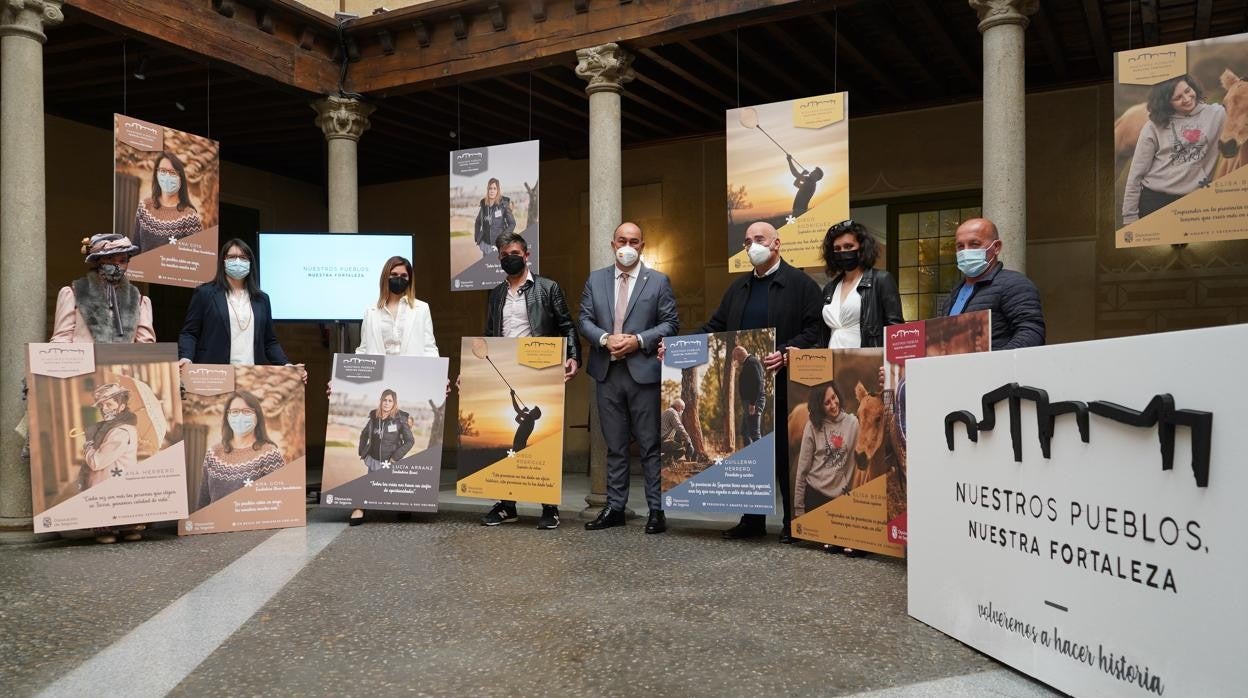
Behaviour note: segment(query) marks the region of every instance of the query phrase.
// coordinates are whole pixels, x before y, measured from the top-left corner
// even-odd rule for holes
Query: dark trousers
[[[781,497],[783,514],[782,521],[783,531],[788,532],[792,516],[791,485],[789,478],[789,447],[787,434],[773,429],[775,436],[775,471]],[[780,371],[775,380],[775,385],[778,386],[775,403],[775,415],[774,422],[777,426],[787,424],[787,371]],[[740,520],[742,525],[761,528],[765,526],[766,516],[757,514],[743,514]],[[761,426],[761,410],[757,416]]]
[[[610,363],[604,381],[596,383],[596,397],[600,426],[607,449],[607,506],[622,511],[627,504],[629,492],[629,447],[631,436],[637,439],[645,481],[645,493],[648,509],[661,510],[660,403],[660,384],[639,384],[632,377],[624,361]]]
[[[1146,187],[1141,186],[1139,202],[1139,217],[1142,218],[1158,210],[1167,206],[1181,198],[1182,195],[1159,192],[1150,189]]]
[[[744,445],[749,445],[761,439],[763,408],[762,406],[756,408],[755,414],[749,415],[748,408],[743,408],[741,431]]]

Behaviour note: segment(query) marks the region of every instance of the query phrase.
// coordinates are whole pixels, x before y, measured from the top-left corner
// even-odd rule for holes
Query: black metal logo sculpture
[[[969,441],[977,442],[980,431],[991,431],[996,425],[995,404],[1008,399],[1011,439],[1015,462],[1022,462],[1021,400],[1035,402],[1038,434],[1043,458],[1051,458],[1051,444],[1057,417],[1074,413],[1082,442],[1089,443],[1089,413],[1134,427],[1147,428],[1157,426],[1163,470],[1173,470],[1176,426],[1186,426],[1191,432],[1193,473],[1198,487],[1207,487],[1209,478],[1212,424],[1212,412],[1175,409],[1175,399],[1169,394],[1160,394],[1153,397],[1142,412],[1110,402],[1094,401],[1087,403],[1076,401],[1051,402],[1045,390],[1010,382],[985,394],[982,399],[983,419],[978,421],[972,412],[964,410],[950,412],[944,419],[945,438],[949,450],[954,451],[954,424],[964,424]]]

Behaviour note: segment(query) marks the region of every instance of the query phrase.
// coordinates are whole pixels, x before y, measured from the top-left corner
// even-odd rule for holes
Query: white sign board
[[[1248,377],[1242,356],[1248,344],[1248,324],[1229,327],[992,353],[920,359],[908,361],[909,529],[908,595],[909,615],[1055,687],[1076,696],[1243,696],[1239,674],[1246,656],[1242,631],[1248,624],[1248,537],[1245,533],[1244,501],[1248,488]]]

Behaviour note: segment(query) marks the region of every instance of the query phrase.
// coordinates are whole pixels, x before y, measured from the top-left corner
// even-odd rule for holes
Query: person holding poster
[[[515,233],[516,223],[510,198],[502,195],[499,178],[489,178],[486,195],[480,200],[479,209],[474,226],[474,238],[484,258],[495,248],[493,242],[501,235]]]
[[[495,240],[501,267],[508,277],[490,291],[487,301],[487,317],[483,337],[566,337],[565,382],[576,376],[580,363],[580,352],[578,334],[569,312],[564,293],[558,283],[550,279],[532,274],[528,267],[529,251],[527,241],[518,233],[504,233]],[[498,501],[481,520],[483,525],[494,526],[519,520],[514,501]],[[545,530],[557,528],[559,524],[558,504],[543,504],[537,528]]]
[[[1041,302],[1037,288],[1025,275],[1005,268],[1001,260],[1002,244],[996,225],[986,218],[972,218],[963,222],[955,232],[956,257],[958,268],[965,276],[964,280],[939,302],[937,317],[952,316],[979,310],[991,310],[992,339],[991,346],[992,351],[1044,345],[1045,341],[1045,324]]]
[[[259,399],[248,391],[230,393],[225,403],[221,428],[221,442],[209,449],[204,459],[197,508],[201,509],[283,467],[286,463],[281,450],[268,436],[264,413]]]
[[[1191,75],[1185,74],[1156,84],[1150,92],[1146,105],[1148,119],[1139,135],[1125,187],[1122,205],[1122,222],[1124,226],[1167,206],[1193,191],[1210,183],[1218,157],[1217,143],[1226,119],[1226,109],[1220,104],[1210,104],[1203,101],[1204,91]]]
[[[848,492],[851,486],[853,471],[850,461],[858,434],[858,421],[856,416],[842,409],[843,398],[834,380],[812,388],[807,399],[809,420],[803,430],[795,477],[793,515],[799,517]]]
[[[360,330],[361,342],[354,353],[372,355],[439,357],[428,303],[415,298],[412,282],[413,268],[410,261],[400,255],[388,259],[382,267],[379,283],[379,297],[375,304],[365,309]],[[400,455],[384,458],[365,455],[364,434],[361,435],[360,456],[372,472],[376,470],[367,459],[372,458],[378,463],[401,459],[414,444],[414,438],[408,425],[405,412],[397,412],[404,415],[401,429],[407,430],[407,446]],[[390,395],[393,409],[397,411],[397,395],[391,390],[385,390],[379,406],[380,413],[385,413],[386,393]],[[354,509],[349,516],[349,525],[357,525],[363,521],[365,514],[364,509]],[[375,417],[375,413],[370,413],[370,426]],[[392,435],[393,431],[383,433],[383,438]],[[385,428],[389,429],[396,424],[388,423]],[[386,413],[384,419],[391,419]]]
[[[737,278],[726,290],[719,306],[710,319],[697,331],[705,333],[750,329],[775,328],[776,350],[761,359],[764,367],[768,372],[776,372],[779,385],[787,384],[786,356],[788,348],[811,348],[818,340],[821,322],[820,311],[822,297],[819,286],[805,273],[787,263],[781,256],[781,241],[775,226],[759,220],[746,228],[742,242],[752,266],[752,273]],[[783,514],[780,543],[792,543],[789,527],[792,512],[789,482],[787,439],[777,441],[776,472],[780,485]],[[722,532],[725,539],[743,539],[765,535],[765,515],[743,514],[738,524]],[[788,414],[786,391],[777,391],[776,414]]]
[[[587,370],[597,383],[595,391],[600,424],[607,449],[607,504],[585,528],[590,531],[624,525],[629,486],[629,444],[632,437],[637,438],[645,480],[645,491],[649,513],[644,532],[654,534],[667,530],[661,495],[660,416],[660,390],[661,364],[653,358],[663,338],[678,334],[679,321],[674,296],[667,276],[646,266],[640,259],[645,246],[644,233],[636,223],[623,222],[615,230],[611,244],[617,260],[614,265],[592,272],[582,294],[579,318],[581,332],[591,339]]]
[[[143,199],[139,203],[135,218],[135,230],[141,250],[148,251],[202,231],[203,225],[201,217],[191,202],[185,167],[182,161],[173,153],[162,151],[156,154],[151,183],[151,196]]]
[[[822,243],[822,254],[827,275],[832,279],[823,289],[822,325],[818,346],[832,348],[855,348],[882,347],[884,342],[883,327],[904,322],[900,295],[896,282],[888,272],[874,268],[879,252],[875,237],[863,225],[847,219],[829,228]]]
[[[154,343],[156,339],[152,323],[152,302],[127,280],[125,273],[131,258],[140,251],[127,237],[116,234],[98,234],[83,240],[82,252],[86,255],[85,261],[93,270],[59,290],[54,315],[54,327],[49,342]]]
[[[179,364],[291,365],[276,336],[269,297],[257,285],[258,270],[254,254],[249,245],[240,239],[232,239],[221,246],[221,261],[215,280],[195,288],[179,338]],[[300,375],[306,383],[306,370],[299,364]]]
[[[139,251],[126,236],[114,234],[97,234],[83,241],[86,264],[93,266],[93,271],[60,289],[54,314],[54,327],[49,342],[137,343],[154,343],[156,339],[152,323],[151,301],[129,282],[125,274],[131,257]],[[122,457],[118,440],[123,434],[114,429],[113,441],[108,441],[109,430],[101,431],[97,428],[93,434],[103,440],[94,439],[86,446],[88,461],[103,463],[113,457]],[[100,528],[94,530],[97,543],[115,543],[120,533],[126,541],[140,540],[146,525],[138,524],[119,528]],[[106,471],[107,464],[96,467],[89,462],[87,466],[93,471],[79,481],[85,488],[96,484]],[[120,409],[106,396],[96,395],[98,409],[116,411]],[[113,424],[113,419],[104,414],[103,424]],[[137,449],[137,438],[130,446]],[[119,392],[114,398],[122,399]]]

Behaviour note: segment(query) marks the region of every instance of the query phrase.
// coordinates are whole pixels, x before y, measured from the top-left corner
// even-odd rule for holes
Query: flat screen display
[[[274,319],[290,321],[359,321],[365,308],[377,301],[381,268],[390,256],[402,256],[410,260],[412,255],[412,237],[407,234],[352,234],[259,232],[258,251],[263,289],[270,296]]]

